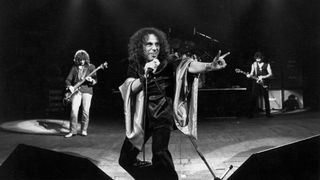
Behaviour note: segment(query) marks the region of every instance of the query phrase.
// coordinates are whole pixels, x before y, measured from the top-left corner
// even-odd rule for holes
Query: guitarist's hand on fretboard
[[[74,88],[73,86],[68,86],[67,89],[69,91],[72,93],[73,93],[75,89]]]
[[[89,76],[90,77],[86,77],[85,80],[87,81],[92,85],[96,84],[96,80]]]
[[[86,81],[92,82],[93,80],[93,78],[91,77],[86,77],[86,79],[85,77]]]

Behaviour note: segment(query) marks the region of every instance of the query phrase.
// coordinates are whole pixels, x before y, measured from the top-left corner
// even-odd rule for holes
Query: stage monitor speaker
[[[40,148],[22,144],[19,144],[15,149],[3,163],[0,167],[0,179],[11,180],[29,180],[33,179],[50,180],[55,180],[59,179],[68,180],[110,180],[112,179],[90,161],[86,158],[78,157]]]
[[[313,137],[296,142],[272,149],[253,154],[227,179],[229,180],[303,180],[320,180],[320,139],[318,135]]]
[[[269,98],[270,108],[273,109],[282,109],[282,97],[281,90],[269,90]],[[265,109],[264,104],[263,102],[263,109]]]
[[[301,89],[293,89],[289,90],[285,89],[286,90],[269,90],[269,96],[270,108],[275,110],[279,110],[282,109],[284,104],[283,104],[288,98],[290,95],[294,95],[295,98],[299,106],[299,108],[304,108],[303,97],[303,93]],[[265,109],[264,100],[261,96],[261,99],[259,105],[260,108]],[[284,102],[282,102],[283,100]]]
[[[269,97],[270,109],[273,110],[278,110],[282,109],[282,95],[281,90],[269,90],[268,93],[269,93]],[[264,98],[261,96],[259,99],[259,108],[264,109],[265,109]]]

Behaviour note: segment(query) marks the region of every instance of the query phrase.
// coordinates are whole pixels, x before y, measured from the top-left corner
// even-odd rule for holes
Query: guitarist
[[[257,110],[257,102],[259,98],[259,97],[263,96],[265,104],[266,114],[267,117],[271,117],[270,111],[270,107],[268,91],[269,79],[272,75],[272,70],[270,64],[271,63],[267,63],[264,61],[264,57],[261,52],[257,51],[254,55],[255,62],[253,62],[251,66],[251,70],[249,74],[247,74],[247,78],[257,77],[257,80],[252,83],[251,96],[249,114],[250,112],[249,117],[252,117],[254,112]]]
[[[71,98],[71,108],[69,133],[64,136],[67,138],[71,137],[77,134],[78,113],[81,105],[82,105],[81,129],[81,136],[87,136],[87,130],[89,122],[89,112],[91,104],[91,101],[93,93],[93,87],[97,82],[97,77],[96,73],[89,77],[87,75],[94,71],[95,67],[92,63],[91,65],[89,55],[85,50],[78,50],[75,54],[73,59],[74,63],[65,81],[66,86],[69,93],[74,93]],[[83,80],[87,80],[78,88],[80,89],[75,89],[74,85]]]

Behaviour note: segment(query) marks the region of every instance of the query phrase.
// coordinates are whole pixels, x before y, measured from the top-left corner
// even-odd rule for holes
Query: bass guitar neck
[[[65,93],[65,98],[64,96],[63,103],[65,104],[70,103],[72,98],[75,93],[79,91],[80,86],[86,81],[86,78],[91,77],[92,77],[92,75],[96,73],[98,70],[107,68],[108,64],[109,63],[105,62],[104,63],[100,65],[100,66],[95,69],[90,73],[83,79],[77,83],[72,87],[74,87],[74,91],[73,92],[67,91],[69,92]]]
[[[263,88],[268,88],[268,87],[264,82],[263,80],[259,81],[259,78],[256,76],[250,76],[249,78],[256,80],[256,83],[260,84]],[[236,70],[235,68],[235,72],[238,73],[240,73],[246,75],[246,76],[250,74],[247,72],[245,72],[237,68]]]

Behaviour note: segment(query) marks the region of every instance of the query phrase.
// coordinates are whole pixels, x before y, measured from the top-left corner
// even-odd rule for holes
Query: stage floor
[[[198,138],[197,142],[200,150],[217,176],[220,177],[232,164],[234,168],[226,175],[226,180],[248,157],[254,153],[301,140],[313,136],[320,134],[320,112],[306,112],[283,114],[279,113],[275,114],[273,118],[266,118],[263,116],[250,119],[244,118],[235,118],[231,117],[227,118],[199,118],[198,123]],[[0,165],[4,162],[18,144],[25,144],[68,154],[87,158],[95,164],[108,175],[112,178],[118,180],[128,180],[132,179],[118,164],[118,159],[120,150],[124,137],[124,120],[116,118],[97,118],[93,117],[91,120],[87,137],[77,136],[68,139],[63,137],[66,131],[67,123],[66,119],[18,119],[15,121],[6,122],[6,120],[1,120],[0,143]],[[173,131],[169,147],[173,157],[175,166],[179,175],[179,179],[192,180],[214,179],[187,137],[177,131]],[[151,146],[150,139],[146,146],[146,159],[151,160]]]

